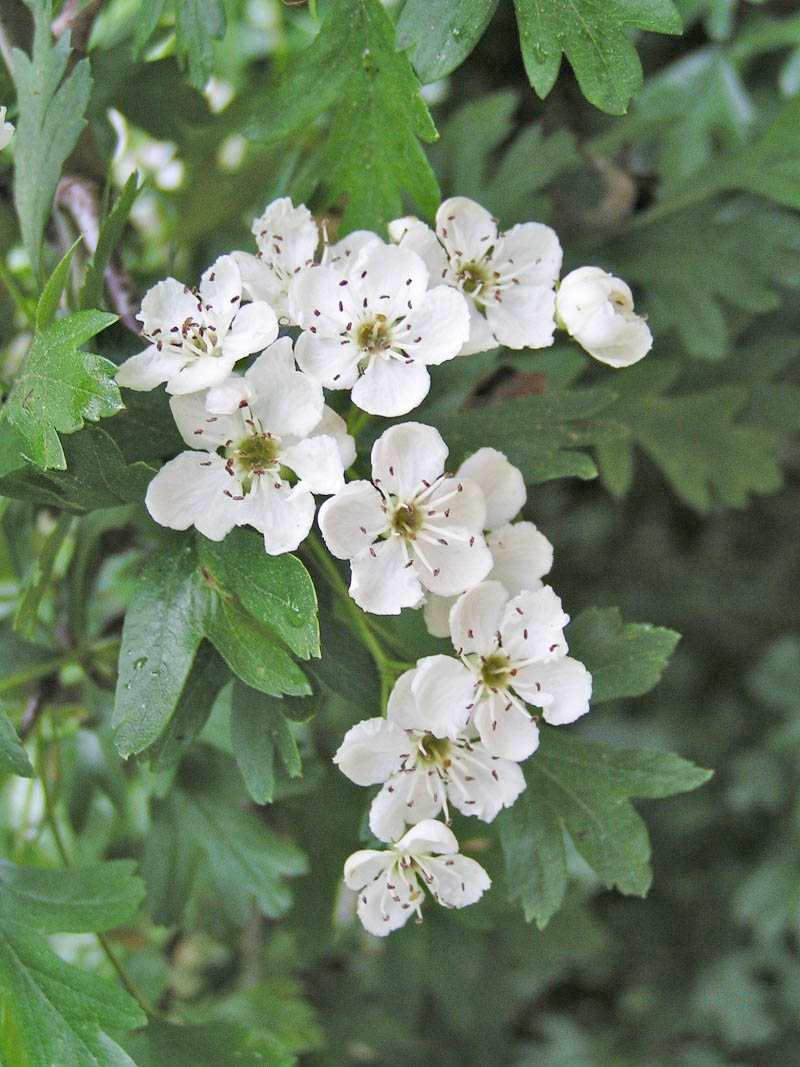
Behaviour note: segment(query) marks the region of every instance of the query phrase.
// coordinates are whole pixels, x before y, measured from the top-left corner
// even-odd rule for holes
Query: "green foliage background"
[[[4,775],[0,804],[0,1045],[8,1063],[339,1063],[727,1065],[795,1062],[800,1010],[800,730],[800,657],[798,428],[800,424],[800,18],[793,3],[734,0],[570,0],[408,0],[385,9],[375,0],[327,0],[292,8],[276,0],[91,4],[72,24],[72,45],[50,41],[48,4],[36,0],[37,47],[26,5],[8,0],[0,16],[4,37],[34,59],[18,68],[37,105],[21,109],[13,155],[0,155],[0,319],[7,398],[0,430],[0,767]],[[365,800],[328,762],[349,724],[376,713],[382,679],[320,579],[318,636],[307,572],[289,556],[263,565],[258,539],[240,530],[221,546],[155,528],[140,505],[152,471],[179,447],[162,396],[118,395],[107,368],[138,349],[134,336],[106,312],[101,275],[113,251],[138,294],[166,273],[192,280],[220,252],[250,247],[249,220],[278,194],[305,200],[340,231],[381,224],[407,207],[429,217],[442,194],[475,196],[508,226],[531,217],[552,223],[567,251],[566,269],[594,261],[628,280],[657,337],[653,352],[637,367],[613,374],[565,345],[540,353],[501,352],[440,367],[420,418],[437,421],[456,461],[481,443],[505,449],[531,485],[526,513],[557,546],[553,583],[574,619],[570,644],[596,675],[598,707],[529,762],[529,789],[491,832],[459,826],[495,881],[494,891],[464,913],[426,911],[426,922],[380,943],[363,939],[334,895],[343,857],[357,845]],[[186,172],[179,190],[148,189],[157,229],[126,228],[135,190],[106,184],[115,141],[109,106],[152,137],[174,141]],[[93,183],[107,220],[88,272],[67,206],[49,216],[62,171]],[[386,624],[387,643],[404,659],[435,651],[405,617]],[[214,114],[200,91],[213,72],[236,90],[231,104]],[[669,801],[629,803],[697,786],[703,778],[663,749],[716,771],[704,788]],[[149,1022],[116,975],[107,950],[154,1013]],[[24,327],[32,347],[16,378],[11,340]],[[53,322],[66,284],[77,316]],[[0,103],[18,98],[6,69],[1,70]],[[544,781],[549,770],[570,787],[567,800]],[[23,243],[29,265],[4,252]],[[427,99],[416,88],[444,77]]]

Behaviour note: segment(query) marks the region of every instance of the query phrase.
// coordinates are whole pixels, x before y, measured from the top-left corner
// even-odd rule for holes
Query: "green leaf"
[[[340,226],[341,235],[359,228],[377,229],[403,212],[402,191],[407,192],[422,212],[433,216],[440,200],[438,185],[417,138],[433,141],[437,134],[407,56],[395,50],[395,28],[379,0],[338,0],[330,5],[315,42],[297,56],[269,95],[259,102],[259,111],[250,124],[254,136],[271,141],[308,128],[323,112],[331,111],[331,124],[314,167],[323,187],[324,203],[329,205],[346,196],[347,204]]]
[[[41,471],[32,464],[25,464],[0,477],[0,491],[3,495],[50,505],[77,513],[142,501],[148,484],[156,472],[155,468],[141,462],[127,464],[115,441],[104,429],[89,425],[63,442],[67,469]],[[8,427],[0,425],[0,439]]]
[[[434,5],[428,0],[407,0],[397,23],[396,47],[400,50],[410,49],[410,58],[417,73],[424,84],[433,82],[449,74],[464,61],[478,42],[495,11],[499,0],[440,0]]]
[[[64,33],[54,44],[51,37],[52,0],[27,0],[34,17],[34,39],[31,59],[17,48],[13,50],[14,71],[19,111],[19,118],[15,138],[15,169],[14,194],[23,240],[35,275],[40,278],[42,271],[42,238],[63,164],[73,149],[86,122],[83,117],[88,103],[92,84],[88,59],[80,60],[62,82],[71,51],[69,33]]]
[[[190,545],[185,545],[173,553],[163,552],[151,559],[141,573],[138,592],[127,611],[123,626],[113,724],[116,728],[116,746],[123,757],[140,752],[154,742],[166,726],[179,700],[204,633],[202,625],[202,605],[198,605],[198,590],[195,580],[196,560]]]
[[[274,630],[299,657],[319,656],[319,633],[316,615],[317,602],[313,583],[302,563],[293,555],[270,556],[265,553],[262,538],[248,530],[236,528],[221,543],[197,536],[198,551],[201,564],[216,583],[236,596],[247,611],[258,621]]]
[[[135,33],[134,38],[134,56],[139,54],[157,26],[165,5],[165,0],[142,0],[138,7]]]
[[[62,513],[44,543],[39,556],[25,585],[14,619],[13,628],[24,637],[31,638],[35,632],[39,605],[53,578],[53,569],[59,552],[73,524],[73,518],[67,514]]]
[[[623,449],[639,445],[660,468],[678,496],[690,506],[701,512],[717,507],[746,507],[751,492],[774,492],[782,483],[779,448],[771,435],[760,428],[734,420],[748,401],[747,387],[721,386],[692,394],[660,395],[677,375],[677,364],[661,363],[657,379],[651,367],[630,367],[620,383],[621,398],[604,413],[625,428],[627,440],[616,443],[620,456],[624,457]],[[600,450],[598,458],[605,479],[608,470],[611,486],[621,482],[614,465],[616,456]]]
[[[138,182],[138,174],[134,173],[128,179],[112,209],[101,225],[95,251],[88,266],[78,298],[79,309],[89,309],[95,307],[102,301],[105,270],[109,263],[113,252],[123,236],[129,215],[139,191]]]
[[[212,40],[224,37],[226,25],[225,8],[222,0],[177,0],[175,7],[176,51],[184,66],[188,67],[190,83],[201,92],[214,71]]]
[[[618,608],[593,608],[585,609],[570,625],[567,632],[571,655],[585,664],[593,676],[592,704],[619,698],[638,696],[648,692],[658,683],[680,637],[675,631],[645,623],[623,623]]]
[[[34,770],[17,734],[4,709],[0,706],[0,771],[13,774],[22,777],[30,778],[34,776]]]
[[[669,34],[681,33],[681,20],[672,0],[606,0],[602,4],[592,0],[514,0],[525,68],[534,90],[542,99],[553,89],[564,52],[573,69],[582,91],[589,101],[599,108],[613,114],[624,114],[629,101],[642,87],[642,72],[638,57],[629,37],[629,28],[634,27]]]
[[[71,246],[51,274],[42,292],[37,305],[35,321],[35,327],[37,331],[42,331],[54,321],[66,283],[73,255],[79,243],[84,239],[81,235]]]
[[[236,683],[233,694],[231,724],[231,736],[235,758],[250,796],[259,804],[272,803],[275,786],[275,755],[279,756],[291,778],[302,775],[302,764],[295,740],[283,710],[284,702]]]
[[[67,964],[51,951],[46,941],[27,927],[3,917],[0,921],[0,978],[2,982],[6,1017],[13,1025],[18,1043],[30,1064],[89,1064],[105,1067],[133,1066],[133,1062],[118,1045],[104,1034],[100,1028],[125,1030],[143,1025],[148,1021],[134,1000],[124,990],[105,980]]]
[[[135,863],[130,860],[115,860],[88,867],[57,870],[50,870],[21,866],[0,859],[0,897],[4,917],[32,927],[42,934],[61,932],[88,932],[108,930],[120,925],[135,914],[144,896],[145,885],[135,874]]]
[[[110,1067],[134,1063],[100,1028],[123,1030],[143,1025],[147,1020],[133,999],[116,985],[63,962],[39,934],[58,932],[86,932],[109,929],[129,919],[137,910],[144,888],[131,861],[124,860],[68,870],[42,870],[0,862],[0,983],[3,988],[5,1025],[0,1034],[0,1048],[9,1030],[13,1035],[14,1050],[7,1062],[18,1062],[21,1049],[25,1063],[104,1065]]]
[[[191,1064],[195,1067],[216,1067],[227,1062],[234,1063],[239,1067],[282,1067],[297,1061],[292,1056],[276,1058],[276,1051],[271,1042],[255,1037],[250,1029],[232,1023],[220,1021],[183,1025],[152,1019],[147,1029],[146,1034],[152,1064]]]
[[[536,483],[559,477],[574,476],[584,479],[596,477],[597,470],[591,458],[579,449],[600,440],[617,438],[624,431],[610,423],[605,427],[587,420],[611,404],[616,394],[604,389],[585,389],[565,393],[517,398],[469,412],[468,418],[461,413],[440,420],[439,429],[451,449],[447,469],[454,469],[467,454],[484,445],[496,448],[514,458],[515,465],[521,469],[527,483]]]
[[[616,749],[578,739],[568,731],[543,726],[540,748],[523,766],[528,787],[511,810],[500,815],[500,833],[511,896],[521,900],[527,918],[543,927],[561,903],[566,885],[566,858],[561,829],[566,829],[577,849],[607,887],[616,886],[622,893],[645,895],[651,883],[650,847],[646,826],[630,802],[631,797],[659,798],[694,789],[707,780],[712,772],[697,767],[674,754],[650,749]]]
[[[36,333],[14,382],[2,414],[23,441],[26,457],[42,468],[66,469],[66,459],[57,431],[68,434],[80,429],[86,419],[94,421],[112,415],[122,407],[120,392],[113,379],[116,368],[111,362],[99,356],[80,351],[80,347],[118,318],[113,314],[97,311],[82,311],[60,320]]]

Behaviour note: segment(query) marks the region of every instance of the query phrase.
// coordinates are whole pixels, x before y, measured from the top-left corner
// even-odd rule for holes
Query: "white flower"
[[[563,279],[556,295],[556,308],[557,316],[571,336],[594,358],[615,368],[626,367],[642,359],[652,347],[652,334],[643,318],[634,313],[631,290],[625,282],[598,267],[586,266],[573,271]]]
[[[428,289],[428,270],[416,253],[386,245],[376,239],[365,244],[355,257],[334,266],[321,266],[299,273],[289,287],[290,316],[304,329],[295,348],[299,366],[330,389],[352,389],[352,402],[371,414],[393,416],[408,413],[424,399],[430,387],[428,365],[439,364],[457,355],[469,333],[469,316],[466,301],[446,285]]]
[[[173,142],[156,140],[143,131],[131,126],[123,114],[113,107],[107,110],[107,117],[117,136],[117,142],[111,164],[111,172],[115,183],[122,187],[133,173],[138,172],[141,180],[149,178],[157,188],[167,191],[175,190],[182,184],[184,176],[184,165],[177,157],[177,146]]]
[[[241,251],[232,253],[241,271],[245,297],[255,301],[266,301],[275,309],[282,325],[296,324],[288,310],[288,293],[289,283],[295,275],[313,264],[320,237],[317,225],[307,207],[301,204],[295,207],[290,198],[284,197],[270,203],[261,216],[253,220],[252,229],[259,250],[256,255]]]
[[[570,619],[562,610],[560,600],[549,586],[511,596],[498,581],[483,582],[459,598],[449,614],[452,641],[461,660],[473,672],[475,699],[472,714],[475,728],[489,753],[517,761],[525,760],[538,747],[538,729],[525,705],[529,703],[542,709],[546,722],[557,725],[573,721],[588,711],[592,677],[582,664],[566,655],[567,646],[562,629]]]
[[[422,878],[437,902],[448,908],[460,908],[476,902],[492,884],[486,872],[476,861],[458,854],[458,842],[451,830],[440,822],[428,819],[414,826],[388,850],[380,851],[372,849],[360,850],[349,857],[344,866],[344,878],[347,886],[358,893],[357,913],[366,931],[381,937],[404,925],[412,913],[416,913],[421,921],[421,905],[424,897],[418,878]]]
[[[198,290],[192,290],[171,277],[158,283],[144,296],[138,318],[143,324],[142,332],[151,347],[125,361],[116,372],[119,385],[136,390],[149,390],[166,381],[167,391],[174,394],[189,394],[218,385],[229,376],[236,362],[246,356],[264,349],[277,337],[278,324],[274,313],[268,304],[259,301],[241,307],[242,285],[239,269],[232,257],[226,255],[219,258],[203,275]]]
[[[5,120],[6,112],[6,107],[0,107],[0,150],[4,149],[9,143],[15,131],[15,127],[12,123]]]
[[[542,587],[541,578],[552,568],[553,550],[549,541],[532,523],[525,521],[510,523],[525,503],[526,491],[521,472],[508,461],[504,454],[484,446],[462,463],[457,472],[457,477],[468,477],[479,485],[487,501],[486,541],[493,557],[493,566],[486,579],[500,581],[511,595]],[[428,631],[436,637],[447,637],[449,633],[449,612],[457,597],[439,597],[430,593],[426,598],[424,616]]]
[[[405,607],[418,607],[423,600],[423,588],[446,596],[476,585],[487,573],[493,562],[481,532],[485,522],[485,501],[479,487],[469,479],[453,478],[443,472],[448,448],[435,428],[411,422],[389,428],[375,443],[371,452],[373,484],[359,480],[348,484],[320,508],[319,523],[326,544],[334,557],[351,560],[350,595],[363,610],[377,614],[397,614]]]
[[[434,656],[419,660],[417,667],[400,676],[388,700],[387,717],[362,721],[349,729],[332,761],[357,785],[385,784],[370,806],[370,830],[383,841],[398,839],[407,825],[444,813],[449,821],[449,806],[490,823],[502,808],[510,806],[526,786],[517,763],[491,755],[466,727],[474,697],[473,679],[470,671],[452,657]]]
[[[389,236],[402,247],[414,250],[425,260],[432,278],[460,289],[470,301],[471,327],[469,339],[461,351],[462,355],[480,352],[502,345],[513,349],[545,347],[552,344],[554,331],[554,286],[561,268],[562,252],[556,233],[548,226],[534,222],[519,224],[504,233],[497,230],[497,221],[481,205],[465,197],[454,197],[443,202],[437,212],[435,234],[419,220],[407,216],[389,223]]]
[[[176,530],[192,525],[211,540],[220,540],[236,525],[251,525],[263,533],[266,551],[274,556],[295,549],[310,531],[315,509],[313,493],[333,493],[343,485],[343,451],[347,446],[330,433],[332,413],[325,415],[321,386],[295,369],[290,338],[282,338],[265,351],[243,376],[249,398],[231,414],[210,414],[206,406],[207,393],[173,397],[170,403],[180,433],[194,451],[185,452],[168,462],[149,484],[145,502],[154,520]]]

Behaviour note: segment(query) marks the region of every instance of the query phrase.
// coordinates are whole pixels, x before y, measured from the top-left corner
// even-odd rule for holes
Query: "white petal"
[[[440,821],[432,820],[424,820],[414,826],[397,842],[395,847],[397,851],[413,854],[453,854],[458,852],[458,842],[453,832]]]
[[[571,272],[562,281],[556,297],[556,308],[559,317],[572,336],[595,358],[613,367],[629,366],[645,356],[652,345],[652,336],[644,320],[633,312],[633,299],[630,289],[625,282],[598,267],[586,266]]]
[[[315,328],[321,336],[338,336],[347,326],[348,322],[355,321],[358,308],[348,279],[331,267],[317,266],[301,272],[292,279],[289,288],[289,309],[294,319],[305,329]]]
[[[552,725],[560,725],[573,722],[589,711],[592,683],[591,675],[582,663],[568,656],[564,656],[546,663],[533,664],[519,671],[514,680],[514,688],[527,702],[543,708],[543,718]]]
[[[343,469],[351,467],[356,457],[355,439],[347,431],[347,427],[344,419],[328,406],[324,405],[322,418],[313,431],[314,436],[322,434],[333,437],[337,444]]]
[[[121,386],[138,391],[148,391],[176,375],[187,361],[182,354],[174,354],[165,348],[159,351],[156,346],[151,346],[143,352],[130,357],[121,364],[116,373],[116,381]]]
[[[359,230],[352,232],[332,245],[325,245],[321,259],[321,265],[330,266],[337,270],[345,272],[349,271],[350,263],[365,246],[372,242],[384,243],[373,231]]]
[[[499,582],[485,581],[460,596],[451,610],[449,622],[452,641],[459,654],[469,654],[474,652],[480,655],[488,655],[497,645],[497,635],[510,595]]]
[[[250,505],[247,521],[263,534],[266,552],[271,555],[278,555],[295,550],[308,534],[314,519],[315,505],[313,495],[300,484],[289,490],[285,482],[278,490],[268,476],[259,477],[256,489],[247,497]]]
[[[423,593],[414,567],[407,567],[400,538],[392,537],[364,550],[351,560],[351,580],[349,591],[355,602],[365,611],[377,614],[399,614],[404,607],[418,608],[423,598]]]
[[[209,355],[196,358],[190,362],[186,362],[182,368],[166,382],[166,391],[174,395],[184,395],[204,390],[219,385],[231,374],[236,360],[229,356],[222,355],[216,356]]]
[[[555,297],[552,287],[532,285],[523,282],[499,293],[500,299],[490,301],[486,306],[486,316],[488,324],[499,343],[513,349],[546,347],[552,344],[555,330]]]
[[[292,340],[288,335],[277,339],[271,344],[254,360],[245,373],[245,378],[251,386],[256,394],[270,392],[275,386],[274,378],[276,374],[285,375],[296,371]]]
[[[345,861],[344,870],[344,879],[347,886],[354,891],[358,891],[381,875],[394,861],[394,857],[391,852],[368,849],[356,851]]]
[[[569,621],[569,616],[563,612],[560,599],[548,585],[534,591],[524,591],[510,600],[506,608],[500,627],[503,638],[503,644],[512,660],[517,659],[521,660],[530,658],[540,661],[547,661],[564,655],[567,651],[567,644],[563,634],[563,629]]]
[[[443,638],[449,637],[450,633],[449,626],[449,617],[450,611],[457,597],[453,596],[447,597],[428,592],[424,606],[424,620],[429,633],[433,636]]]
[[[468,721],[475,694],[473,673],[452,656],[436,655],[419,660],[411,685],[420,720],[426,729],[439,738],[456,738]]]
[[[397,886],[394,891],[388,889],[386,876],[382,876],[364,888],[359,895],[357,903],[357,914],[365,929],[376,936],[384,936],[396,929],[402,927],[415,910],[415,906],[421,895],[421,891],[417,887],[415,895],[409,895],[408,888],[404,882]],[[416,888],[416,880],[412,873],[409,877]]]
[[[475,586],[485,578],[492,566],[492,557],[481,534],[470,534],[466,530],[464,540],[455,540],[453,536],[458,530],[444,530],[446,545],[425,543],[421,548],[419,539],[411,545],[410,551],[417,561],[419,578],[425,588],[439,595],[452,596]],[[420,559],[424,553],[424,562]]]
[[[285,310],[287,295],[283,288],[282,282],[261,258],[249,253],[241,251],[235,251],[231,254],[240,270],[242,282],[242,294],[244,298],[254,301],[264,301],[277,310]]]
[[[467,297],[470,314],[470,333],[468,339],[461,349],[459,355],[463,356],[485,352],[499,347],[500,343],[496,338],[487,320],[471,298]]]
[[[199,288],[199,296],[204,321],[215,323],[219,334],[224,334],[239,308],[242,290],[241,275],[235,259],[229,255],[222,255],[202,275]]]
[[[387,706],[387,718],[393,722],[404,731],[408,729],[420,731],[425,729],[421,719],[412,687],[417,668],[415,667],[404,672],[396,681],[389,695]]]
[[[532,717],[515,702],[509,702],[505,693],[489,694],[482,698],[474,713],[474,723],[481,740],[490,754],[506,759],[521,762],[528,758],[537,748],[539,743],[539,730]]]
[[[238,494],[239,486],[227,473],[223,460],[212,453],[200,452],[184,452],[167,463],[150,482],[145,499],[145,504],[153,519],[161,525],[182,531],[192,525],[201,533],[212,540],[219,541],[235,526],[242,511],[243,501],[234,500],[228,493]]]
[[[486,822],[491,822],[503,807],[510,807],[525,788],[526,782],[517,762],[491,756],[481,742],[473,742],[469,750],[462,750],[453,759],[447,775],[459,784],[448,789],[449,802],[464,815],[473,815]]]
[[[275,261],[288,272],[312,262],[319,242],[319,235],[316,223],[306,205],[294,206],[290,198],[284,197],[271,202],[261,216],[253,220],[251,229],[264,259]]]
[[[375,357],[353,386],[351,396],[353,403],[370,414],[392,417],[408,413],[420,404],[430,389],[429,373],[423,364],[414,362],[406,363],[399,359]]]
[[[415,824],[425,819],[433,819],[442,809],[445,790],[438,778],[429,776],[424,767],[395,775],[389,779],[373,801],[370,809],[369,826],[374,835],[384,841],[394,841],[403,834],[406,824]]]
[[[334,438],[323,435],[315,435],[288,447],[281,453],[281,462],[296,474],[304,486],[312,493],[332,494],[344,487],[344,476],[339,449]]]
[[[436,900],[445,907],[461,908],[475,903],[491,885],[491,880],[483,867],[471,858],[458,855],[447,861],[434,859],[428,860],[426,864],[433,878],[430,888]]]
[[[520,471],[510,463],[503,453],[493,448],[483,447],[462,463],[458,472],[459,476],[471,479],[477,483],[482,491],[486,501],[485,529],[492,530],[509,521],[516,516],[524,504],[527,496],[524,480]]]
[[[429,284],[438,285],[446,273],[448,264],[447,257],[433,230],[420,220],[412,216],[407,216],[389,222],[388,229],[390,239],[401,247],[410,249],[419,255],[425,263],[429,273]]]
[[[170,332],[173,326],[180,327],[187,318],[196,320],[199,314],[199,298],[186,286],[171,277],[159,282],[146,293],[142,300],[141,309],[137,317],[143,323],[143,334],[154,339],[160,336],[164,339]]]
[[[384,491],[398,495],[401,501],[409,501],[426,483],[431,484],[443,473],[448,449],[439,432],[435,428],[414,422],[409,422],[388,428],[374,443],[371,454],[373,480],[382,487]]]
[[[455,256],[464,261],[479,260],[484,254],[497,241],[497,229],[496,222],[487,210],[474,201],[464,197],[453,197],[443,202],[436,213],[436,232],[451,258]]]
[[[512,596],[526,590],[535,590],[541,586],[540,578],[551,570],[553,559],[553,547],[546,537],[530,522],[523,521],[499,527],[487,535],[486,540],[493,557],[494,565],[489,575],[490,579],[501,582]]]
[[[461,293],[443,284],[429,290],[398,327],[402,349],[411,357],[427,365],[438,365],[457,356],[470,336],[470,315],[468,303]]]
[[[366,549],[374,542],[379,534],[389,528],[381,496],[370,482],[359,480],[347,484],[332,498],[324,503],[320,509],[318,519],[319,526],[328,549],[339,559],[350,559]]]
[[[447,529],[461,528],[462,532],[469,531],[477,534],[485,528],[486,520],[486,498],[476,481],[463,477],[443,479],[428,497],[425,526],[447,538]]]
[[[404,731],[393,722],[383,718],[372,718],[358,723],[347,731],[338,750],[333,757],[333,761],[348,778],[361,787],[383,782],[397,771],[402,764],[401,755],[408,752],[408,738]]]
[[[560,272],[563,255],[557,235],[550,227],[535,221],[516,225],[504,234],[497,243],[493,256],[493,266],[504,278],[515,277],[524,285],[541,285],[552,288]]]
[[[278,334],[278,323],[275,313],[270,305],[263,301],[257,301],[246,305],[239,310],[222,342],[222,350],[225,356],[232,358],[236,361],[252,353],[262,351],[276,339]]]
[[[324,404],[322,389],[319,383],[299,371],[285,372],[279,369],[273,373],[266,367],[261,370],[257,380],[259,386],[257,398],[251,403],[251,409],[260,421],[263,429],[279,437],[287,436],[304,437],[312,431],[321,419]]]
[[[295,356],[298,365],[302,370],[327,388],[336,389],[352,388],[358,379],[358,361],[360,353],[356,346],[348,340],[343,342],[338,338],[316,336],[307,331],[300,334],[295,346]]]
[[[423,301],[428,285],[428,271],[422,259],[410,249],[374,242],[366,245],[359,254],[350,271],[351,284],[357,285],[359,304],[363,310],[385,315],[391,320],[406,314]]]
[[[205,396],[205,407],[207,412],[211,414],[232,414],[240,408],[248,405],[255,395],[253,390],[244,376],[236,374],[232,374],[219,385],[209,389]]]
[[[231,442],[238,442],[247,435],[247,429],[238,408],[229,414],[211,414],[206,407],[207,393],[191,393],[186,395],[174,396],[170,398],[170,408],[180,434],[190,447],[214,452],[217,448]]]

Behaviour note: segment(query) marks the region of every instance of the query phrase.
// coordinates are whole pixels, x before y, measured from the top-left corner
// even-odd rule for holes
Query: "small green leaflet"
[[[331,111],[330,127],[315,165],[315,172],[323,176],[324,204],[332,204],[345,195],[348,203],[338,231],[343,235],[358,228],[381,229],[389,220],[404,213],[402,191],[409,193],[419,211],[433,216],[440,198],[437,182],[417,138],[432,142],[437,134],[407,56],[395,50],[395,29],[380,0],[333,0],[315,41],[298,56],[267,97],[260,101],[258,114],[251,120],[251,135],[269,142],[307,128],[324,112]]]
[[[696,510],[703,512],[719,506],[745,507],[751,492],[775,492],[782,483],[779,448],[772,436],[764,430],[735,420],[748,401],[748,389],[743,386],[720,386],[697,393],[661,395],[678,375],[678,364],[660,363],[657,368],[640,366],[629,368],[620,383],[621,398],[604,413],[608,418],[619,422],[627,430],[624,438],[598,448],[597,458],[605,482],[616,495],[626,493],[633,476],[631,449],[638,444],[659,467],[679,497]]]
[[[2,414],[23,441],[25,456],[42,469],[53,468],[66,469],[66,459],[57,431],[68,434],[79,430],[86,419],[94,421],[114,414],[123,407],[119,390],[113,379],[116,367],[105,358],[80,351],[81,346],[116,320],[118,316],[100,311],[82,311],[55,322],[42,331],[37,331],[14,382]]]
[[[4,995],[4,1010],[11,1025],[0,1030],[0,1046],[10,1033],[14,1046],[5,1062],[19,1062],[20,1051],[28,1063],[89,1063],[110,1067],[134,1063],[100,1028],[125,1030],[146,1024],[146,1018],[132,998],[117,985],[65,963],[49,947],[42,934],[57,932],[91,932],[115,927],[135,914],[145,889],[131,861],[114,861],[86,868],[54,871],[21,867],[2,861],[0,867],[0,976]]]
[[[0,705],[0,772],[8,773],[23,777],[33,777],[34,773],[33,768],[16,732],[4,709]]]
[[[213,72],[213,56],[212,39],[220,40],[224,35],[226,26],[225,8],[222,0],[176,0],[175,8],[176,20],[176,51],[184,67],[188,67],[189,81],[198,91],[202,91]]]
[[[563,52],[573,69],[582,91],[589,101],[602,110],[614,114],[624,114],[629,101],[642,87],[642,70],[636,51],[629,38],[629,30],[633,27],[669,34],[680,34],[682,26],[679,14],[671,0],[514,0],[525,68],[534,90],[543,99],[555,85]]]
[[[148,896],[155,921],[167,925],[179,924],[193,892],[209,893],[234,922],[244,922],[254,900],[265,916],[276,917],[286,912],[291,903],[291,893],[284,879],[307,872],[307,861],[294,843],[279,836],[255,815],[241,808],[201,778],[196,789],[186,783],[175,787],[165,799],[153,803],[151,832],[146,839],[143,872],[148,888]]]
[[[605,440],[615,440],[623,431],[612,423],[604,424],[590,418],[608,407],[616,395],[608,390],[599,388],[512,399],[469,412],[469,418],[460,413],[440,420],[439,428],[451,451],[447,469],[454,469],[465,456],[483,446],[494,447],[513,457],[528,484],[569,476],[587,479],[595,477],[597,470],[592,460],[580,447]]]
[[[410,49],[409,55],[417,73],[424,84],[428,84],[446,76],[462,63],[474,48],[492,17],[499,0],[437,0],[436,4],[427,0],[407,0],[397,23],[397,49],[402,50]]]
[[[223,565],[219,546],[198,537],[198,552],[189,540],[176,541],[176,546],[155,556],[142,571],[138,592],[125,616],[114,717],[117,748],[123,756],[141,752],[160,737],[179,703],[202,638],[208,637],[231,669],[252,687],[271,694],[305,695],[311,690],[301,670],[277,642],[276,634],[303,659],[318,652],[316,603],[311,580],[301,563],[290,555],[266,557],[260,537],[244,530],[226,540],[229,562]]]
[[[622,893],[645,895],[651,883],[650,847],[646,826],[630,802],[632,797],[659,798],[694,789],[705,782],[712,772],[697,767],[674,754],[650,749],[619,750],[578,739],[566,730],[543,726],[540,748],[523,766],[528,787],[511,809],[502,813],[498,820],[511,896],[521,900],[526,918],[543,927],[560,905],[566,889],[566,856],[562,830],[567,830],[575,846],[606,887],[617,887]]]
[[[35,26],[32,58],[17,49],[13,50],[15,80],[18,94],[19,118],[15,138],[15,168],[14,195],[24,244],[37,278],[42,274],[42,239],[63,165],[86,123],[83,117],[88,103],[92,84],[88,59],[80,60],[62,83],[71,50],[69,33],[65,33],[53,44],[51,34],[52,0],[25,0],[33,13]]]
[[[280,759],[290,777],[299,777],[302,773],[302,764],[297,745],[282,707],[287,702],[255,691],[237,682],[233,693],[231,723],[231,738],[236,761],[250,795],[259,804],[272,802],[275,788],[275,769],[276,755]]]
[[[87,267],[83,283],[79,295],[79,309],[91,309],[101,302],[103,295],[104,275],[114,250],[121,239],[130,213],[139,191],[138,174],[134,173],[128,179],[113,207],[101,225],[96,248],[91,260]]]
[[[67,280],[73,254],[83,239],[81,235],[71,246],[57,265],[48,279],[39,298],[36,311],[35,326],[36,331],[42,331],[54,321]]]
[[[623,623],[619,609],[593,607],[583,611],[568,627],[567,636],[571,655],[585,664],[593,677],[592,704],[614,699],[641,695],[649,691],[658,683],[680,637],[675,631],[645,623]]]

